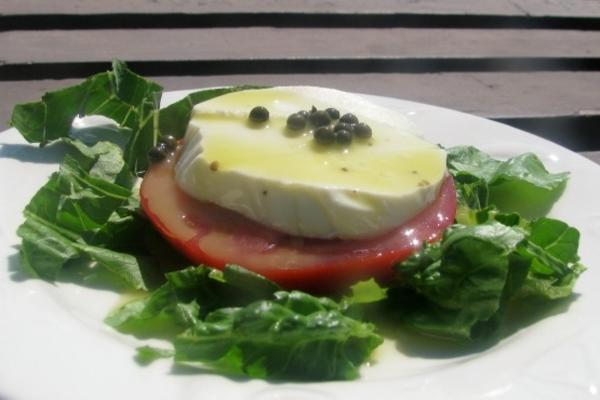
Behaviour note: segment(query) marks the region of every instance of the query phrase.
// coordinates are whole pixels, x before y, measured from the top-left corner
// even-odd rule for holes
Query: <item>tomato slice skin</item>
[[[172,245],[193,262],[221,269],[227,264],[236,264],[267,277],[287,289],[298,289],[320,293],[336,291],[356,281],[373,277],[380,281],[388,281],[393,275],[392,265],[407,258],[422,246],[423,242],[430,242],[440,239],[445,228],[453,222],[456,210],[456,196],[452,177],[446,177],[434,202],[412,219],[394,230],[378,237],[358,240],[314,239],[295,237],[278,232],[216,205],[194,199],[179,189],[174,178],[175,159],[171,158],[152,166],[145,175],[140,192],[142,208],[155,227]]]

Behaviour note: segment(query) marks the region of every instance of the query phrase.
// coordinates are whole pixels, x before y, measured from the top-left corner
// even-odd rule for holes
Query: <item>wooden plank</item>
[[[272,28],[257,27],[253,28],[177,29],[104,30],[56,31],[10,31],[0,33],[0,46],[4,65],[11,64],[45,62],[75,62],[108,61],[115,58],[138,61],[155,60],[207,60],[325,58],[361,58],[410,57],[414,58],[483,57],[600,57],[600,31],[546,30],[427,29],[394,28],[376,29],[328,29]]]
[[[400,98],[451,108],[485,117],[502,118],[548,117],[565,115],[578,116],[600,116],[600,72],[539,72],[535,73],[454,73],[431,74],[313,74],[269,75],[248,75],[161,77],[153,78],[169,90],[174,90],[242,84],[277,85],[310,85],[332,87],[348,91]],[[45,80],[41,81],[10,81],[0,82],[0,122],[8,121],[12,106],[16,103],[37,100],[44,92],[79,82],[79,80]]]
[[[536,134],[578,151],[584,150],[591,151],[600,149],[600,113],[598,92],[594,90],[600,81],[600,72],[594,73],[480,74],[317,74],[295,75],[242,75],[203,77],[161,77],[155,78],[169,90],[250,83],[269,85],[292,84],[305,84],[334,87],[345,90],[389,96],[438,105],[492,118]],[[3,94],[0,104],[0,121],[7,121],[10,111],[15,103],[36,100],[45,91],[76,83],[77,79],[62,81],[44,81],[0,82],[0,90]],[[0,130],[5,128],[6,124],[0,124]],[[561,101],[551,101],[557,98]]]
[[[144,12],[149,13],[224,13],[241,12],[245,13],[268,12],[337,13],[400,13],[473,15],[546,16],[584,17],[600,16],[600,2],[587,0],[552,1],[545,0],[371,0],[367,2],[363,0],[330,0],[326,2],[318,0],[248,0],[228,1],[212,0],[199,2],[191,0],[130,0],[126,1],[114,0],[99,1],[95,0],[75,0],[66,2],[62,0],[3,0],[2,11],[3,15],[26,14],[90,14]]]

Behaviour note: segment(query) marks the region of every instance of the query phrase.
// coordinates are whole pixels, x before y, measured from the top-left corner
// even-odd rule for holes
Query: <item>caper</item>
[[[340,130],[336,132],[335,133],[335,137],[337,142],[341,144],[350,144],[352,141],[352,133],[347,130]]]
[[[261,123],[266,122],[269,118],[269,111],[264,107],[260,106],[256,106],[250,111],[249,118],[252,121],[257,123]]]
[[[340,115],[340,111],[335,108],[327,108],[325,111],[327,112],[329,116],[332,120],[336,120],[339,119]]]
[[[320,111],[316,111],[309,116],[309,120],[314,127],[319,127],[327,125],[331,123],[331,120],[328,113],[326,111],[318,110]]]
[[[162,135],[159,139],[159,143],[164,143],[168,150],[172,151],[176,149],[177,145],[177,140],[174,136],[170,135]]]
[[[301,130],[305,128],[306,124],[306,118],[299,114],[300,113],[296,113],[290,115],[287,120],[287,127],[292,130]]]
[[[355,124],[358,123],[358,119],[355,115],[351,113],[347,113],[340,117],[339,121],[342,122],[351,124]]]
[[[337,122],[334,126],[334,131],[345,130],[352,132],[354,128],[354,126],[355,125],[342,122]]]
[[[313,132],[314,139],[319,143],[322,144],[329,144],[334,142],[336,137],[336,136],[332,128],[328,126],[322,126],[318,128]]]
[[[303,117],[308,120],[310,114],[309,111],[303,110],[299,111],[298,110],[297,114]]]
[[[159,162],[166,158],[168,151],[165,144],[161,142],[158,143],[158,144],[150,149],[148,153],[148,158],[151,163],[154,163]]]
[[[355,135],[360,138],[365,139],[370,138],[372,135],[372,130],[370,126],[365,123],[359,123],[355,126],[354,133]]]

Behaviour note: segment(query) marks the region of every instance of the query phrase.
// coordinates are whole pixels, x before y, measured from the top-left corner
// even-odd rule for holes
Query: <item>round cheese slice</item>
[[[247,90],[227,94],[196,105],[184,141],[184,146],[176,167],[176,181],[184,191],[198,200],[211,202],[282,232],[301,237],[354,239],[372,237],[385,233],[407,221],[431,203],[436,196],[446,172],[446,154],[440,147],[421,139],[414,124],[398,113],[371,103],[360,96],[330,89],[311,87],[276,87],[267,89]],[[352,113],[372,128],[372,137],[368,139],[354,139],[351,144],[320,144],[315,141],[310,126],[298,133],[285,127],[288,116],[301,110],[309,110],[314,106],[318,109],[337,108],[341,114]],[[262,106],[270,111],[269,121],[262,124],[253,123],[248,118],[251,108]]]

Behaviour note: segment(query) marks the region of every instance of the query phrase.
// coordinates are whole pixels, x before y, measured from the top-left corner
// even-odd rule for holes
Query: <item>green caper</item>
[[[359,123],[355,126],[354,133],[355,135],[360,138],[365,139],[370,138],[372,135],[372,130],[370,126],[365,123]]]
[[[352,141],[352,133],[347,130],[340,130],[336,132],[335,133],[335,138],[338,143],[347,145],[351,143]]]
[[[314,139],[319,143],[322,144],[329,144],[334,142],[336,137],[336,136],[332,128],[328,126],[322,126],[318,128],[313,132]]]
[[[266,122],[269,118],[269,111],[264,107],[260,106],[256,106],[250,111],[249,118],[252,122],[261,123],[262,123]]]
[[[175,150],[177,146],[177,140],[174,136],[170,135],[162,135],[159,139],[159,143],[164,143],[167,148],[171,151]]]
[[[314,127],[319,127],[327,125],[331,123],[331,119],[326,111],[319,110],[314,112],[309,116],[309,120]]]
[[[335,108],[327,108],[325,111],[327,112],[329,116],[332,120],[336,120],[339,119],[340,115],[340,111]]]
[[[295,131],[304,129],[307,121],[305,117],[304,117],[298,113],[295,113],[290,115],[287,120],[287,127],[292,130],[296,130]]]
[[[303,117],[308,120],[310,114],[309,111],[303,110],[299,111],[298,110],[297,114]]]
[[[352,132],[355,125],[342,122],[337,122],[334,126],[334,131],[345,130]]]
[[[339,121],[342,122],[351,124],[355,124],[358,123],[358,119],[355,115],[351,113],[347,113],[340,117]]]

